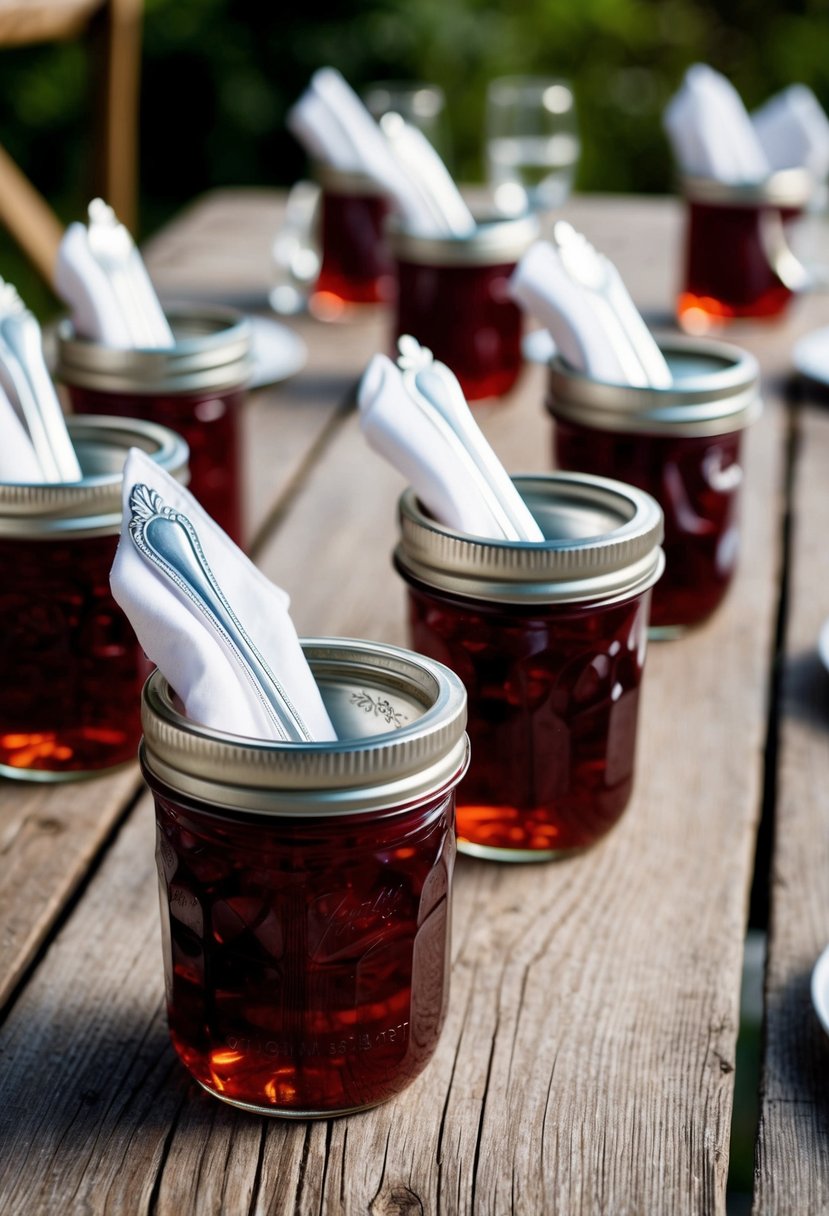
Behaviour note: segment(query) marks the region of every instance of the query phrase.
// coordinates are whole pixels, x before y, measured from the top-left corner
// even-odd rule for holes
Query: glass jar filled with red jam
[[[110,593],[109,576],[120,532],[123,464],[131,447],[141,448],[169,472],[184,477],[188,452],[181,438],[155,424],[117,419],[72,417],[67,422],[84,476],[82,482],[29,485],[1,483],[0,491],[0,775],[26,780],[57,781],[84,777],[134,759],[140,737],[140,691],[149,668],[128,621]]]
[[[411,488],[400,499],[401,536],[394,563],[408,585],[410,639],[414,648],[457,672],[467,691],[471,765],[458,791],[457,822],[459,849],[473,855],[507,861],[530,861],[558,856],[594,843],[619,820],[632,791],[639,693],[645,661],[650,593],[663,568],[661,510],[651,497],[637,489],[603,478],[565,473],[514,478],[546,539],[540,543],[496,541],[451,531],[426,514]]]
[[[236,543],[243,544],[240,413],[251,371],[249,322],[230,309],[191,306],[170,309],[167,315],[177,343],[169,349],[118,349],[77,337],[68,321],[59,327],[56,376],[65,386],[74,412],[146,419],[170,428],[184,438],[190,450],[190,488],[207,512]]]
[[[686,220],[683,275],[677,306],[679,324],[696,335],[738,319],[774,319],[785,310],[795,290],[801,289],[805,273],[788,246],[788,234],[791,224],[803,211],[815,192],[815,181],[805,169],[789,169],[774,174],[761,184],[735,185],[702,178],[686,178],[681,185],[686,203]]]
[[[451,671],[405,650],[367,642],[326,638],[303,644],[339,740],[333,743],[274,743],[218,733],[185,718],[159,672],[146,683],[143,701],[142,769],[155,797],[162,931],[169,1028],[177,1054],[202,1087],[228,1103],[267,1114],[299,1118],[344,1114],[371,1107],[397,1094],[419,1074],[434,1053],[447,1010],[456,786],[467,765],[465,690]]]
[[[468,401],[501,396],[513,386],[521,368],[522,315],[508,291],[508,281],[519,259],[539,233],[537,217],[528,215],[480,223],[472,235],[463,237],[423,237],[394,224],[389,229],[397,276],[397,293],[394,338],[410,333],[454,372]]]
[[[674,381],[670,389],[642,388],[597,381],[574,370],[558,357],[552,361],[548,408],[554,419],[554,463],[560,468],[622,478],[648,492],[661,504],[665,519],[665,574],[653,591],[651,636],[673,637],[708,618],[724,598],[736,569],[739,550],[739,506],[742,478],[742,431],[760,415],[759,369],[753,356],[733,346],[703,338],[673,338],[661,344]]]
[[[373,180],[363,175],[336,170],[331,166],[317,166],[316,175],[321,187],[318,222],[319,226],[320,270],[309,304],[313,314],[324,320],[345,319],[355,307],[390,302],[394,291],[393,265],[383,229],[390,209],[388,200]]]

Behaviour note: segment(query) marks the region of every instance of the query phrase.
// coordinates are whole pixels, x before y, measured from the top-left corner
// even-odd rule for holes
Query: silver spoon
[[[144,484],[138,483],[131,490],[129,531],[133,542],[142,554],[199,609],[232,652],[238,668],[263,706],[281,741],[308,742],[312,737],[295,706],[241,624],[219,586],[206,558],[193,525],[185,515],[165,504],[159,494]]]

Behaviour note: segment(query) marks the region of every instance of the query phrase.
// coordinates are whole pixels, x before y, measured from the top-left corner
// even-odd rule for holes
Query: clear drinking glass
[[[505,213],[514,214],[527,209],[547,210],[560,206],[570,194],[580,151],[575,101],[571,85],[565,79],[516,76],[496,78],[488,85],[486,103],[486,143],[487,177],[497,206]]]
[[[420,130],[429,140],[445,161],[449,157],[449,142],[445,122],[445,94],[439,86],[424,82],[408,82],[391,80],[376,82],[368,85],[363,96],[366,107],[378,122],[388,112],[398,113],[406,122]]]

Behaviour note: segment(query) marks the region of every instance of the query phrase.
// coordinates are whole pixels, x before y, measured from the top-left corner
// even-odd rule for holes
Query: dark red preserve
[[[735,186],[689,178],[684,185],[686,196],[686,223],[682,280],[677,302],[678,320],[687,331],[699,334],[738,319],[774,319],[787,308],[796,282],[791,273],[792,256],[788,249],[789,229],[807,203],[815,184],[804,171],[796,170],[776,174],[765,183],[752,186]]]
[[[140,734],[140,692],[149,668],[129,623],[110,593],[109,575],[120,531],[122,467],[130,446],[142,447],[170,472],[185,476],[187,451],[179,437],[152,424],[115,419],[70,417],[69,427],[85,477],[81,483],[28,486],[0,484],[0,669],[4,675],[0,695],[0,775],[30,780],[53,781],[86,776],[135,758]]]
[[[168,1015],[172,1042],[185,1065],[204,1088],[223,1100],[265,1113],[302,1118],[352,1112],[391,1098],[420,1074],[435,1050],[447,1009],[452,878],[455,854],[455,788],[467,761],[464,691],[452,673],[409,652],[369,643],[323,640],[304,644],[340,740],[332,744],[273,744],[202,731],[179,713],[161,676],[155,673],[145,688],[143,766],[156,803],[157,848]]]
[[[668,389],[645,389],[611,385],[587,379],[556,359],[552,365],[549,409],[554,418],[554,462],[559,468],[619,477],[648,492],[659,502],[664,514],[665,573],[652,592],[651,635],[670,637],[706,620],[722,602],[738,565],[740,500],[743,477],[743,430],[759,414],[758,373],[755,359],[736,348],[704,339],[673,339],[662,347],[675,381]]]
[[[384,224],[389,212],[388,201],[369,180],[345,174],[335,174],[327,168],[322,181],[319,234],[321,265],[311,300],[311,310],[322,319],[337,320],[354,306],[389,302],[394,292],[393,266],[384,233]]]
[[[628,803],[633,783],[639,693],[646,654],[650,589],[662,570],[661,514],[654,500],[637,490],[603,478],[562,474],[515,479],[547,539],[541,543],[490,541],[453,532],[433,522],[410,490],[400,500],[401,538],[395,564],[408,585],[410,638],[414,648],[454,669],[467,690],[471,763],[456,798],[460,850],[501,860],[532,860],[559,855],[594,843],[616,823]]]
[[[537,220],[527,216],[480,225],[470,237],[427,238],[396,228],[391,234],[398,284],[393,340],[410,333],[454,372],[468,401],[505,394],[514,385],[522,365],[521,343],[522,315],[509,293],[508,282],[518,259],[537,235]]]
[[[237,544],[244,543],[241,413],[251,372],[249,322],[230,309],[194,308],[170,309],[168,316],[177,343],[173,348],[157,350],[119,350],[78,338],[67,323],[59,331],[57,377],[65,384],[74,412],[144,419],[165,426],[182,436],[190,449],[190,488],[207,512]]]

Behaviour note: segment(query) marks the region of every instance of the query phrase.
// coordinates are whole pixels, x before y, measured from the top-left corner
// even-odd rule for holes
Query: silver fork
[[[138,349],[174,346],[174,338],[132,238],[125,226],[119,222],[112,208],[98,197],[89,204],[88,242],[90,251],[108,277],[119,304],[132,340]]]
[[[24,305],[14,287],[0,279],[0,359],[16,404],[30,436],[44,478],[49,482],[74,482],[82,480],[83,474],[66,427],[65,419],[43,356],[41,332],[36,318]]]

